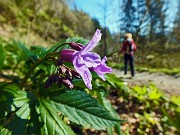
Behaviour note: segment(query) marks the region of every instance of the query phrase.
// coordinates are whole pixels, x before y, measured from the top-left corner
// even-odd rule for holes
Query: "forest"
[[[0,134],[3,135],[109,135],[176,135],[180,134],[180,41],[180,0],[171,1],[167,0],[103,0],[100,6],[102,16],[101,20],[97,18],[94,18],[84,11],[77,8],[77,5],[73,5],[77,0],[0,0]],[[124,35],[128,32],[132,33],[133,39],[137,46],[137,49],[134,54],[135,72],[135,77],[130,77],[129,70],[127,76],[123,74],[124,66],[124,61],[123,54],[119,52],[123,43]],[[118,18],[109,10],[112,8],[118,8]],[[112,32],[110,28],[112,24],[117,24],[116,32]],[[109,20],[109,17],[115,18],[115,21]]]

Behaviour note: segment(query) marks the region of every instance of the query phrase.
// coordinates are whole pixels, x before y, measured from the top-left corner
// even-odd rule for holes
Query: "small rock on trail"
[[[145,85],[149,83],[150,82],[154,83],[159,89],[163,91],[167,94],[174,95],[180,95],[180,77],[175,77],[168,75],[167,75],[163,73],[156,73],[140,72],[136,72],[136,73],[135,77],[131,79],[131,76],[129,71],[127,75],[124,75],[124,72],[120,70],[116,69],[113,69],[113,74],[114,74],[118,77],[120,77],[123,81],[127,82],[131,85]]]

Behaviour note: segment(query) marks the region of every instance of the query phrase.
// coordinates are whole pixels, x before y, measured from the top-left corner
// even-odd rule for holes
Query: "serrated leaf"
[[[52,97],[50,99],[55,102],[51,102],[52,106],[56,106],[55,107],[72,121],[78,124],[80,124],[84,126],[91,127],[98,129],[104,129],[110,126],[112,126],[116,124],[116,123],[120,121],[112,116],[110,112],[107,110],[100,104],[99,104],[95,98],[93,98],[85,92],[83,91],[77,90],[70,90],[72,91],[67,91],[64,93],[58,96]]]
[[[36,98],[32,104],[31,102],[31,108],[30,106],[31,110],[30,119],[28,123],[27,134],[28,135],[41,135],[40,128],[42,127],[42,123],[40,123],[39,119],[38,121],[39,115],[39,113],[37,113],[35,107],[39,106],[39,102]]]
[[[40,118],[40,122],[44,123],[43,124],[41,128],[41,134],[44,135],[74,135],[74,133],[71,129],[71,128],[66,125],[61,119],[58,115],[53,109],[50,103],[45,100],[41,99],[40,102],[40,104],[38,108],[36,108],[37,112],[39,112]]]
[[[6,118],[6,115],[10,115],[11,113],[16,111],[25,104],[29,102],[31,100],[29,99],[31,94],[28,92],[23,91],[19,90],[19,88],[15,85],[11,84],[13,85],[9,85],[1,90],[0,93],[0,104],[1,108],[0,115],[0,123],[1,125]],[[26,97],[30,96],[29,97],[29,98]]]
[[[85,45],[90,41],[81,37],[72,37],[74,38],[70,38],[66,39],[66,42],[71,42],[80,43],[84,45]]]
[[[24,135],[28,134],[49,135],[49,134],[54,135],[72,135],[74,134],[70,127],[69,127],[61,120],[56,111],[53,110],[51,105],[45,101],[36,99],[35,95],[31,93],[26,91],[22,91],[15,85],[9,85],[2,91],[1,100],[0,104],[4,105],[3,110],[3,114],[1,115],[4,120],[3,121],[3,127],[1,131],[0,130],[0,134],[5,135],[9,134],[10,135]],[[7,115],[5,115],[5,110],[7,113]]]
[[[29,104],[25,103],[17,112],[11,114],[10,118],[7,120],[3,127],[3,129],[2,129],[0,134],[3,135],[26,135],[27,126],[30,116],[30,111]]]
[[[110,112],[115,118],[120,119],[118,114],[113,107],[110,102],[110,101],[105,98],[105,93],[104,92],[100,92],[97,96],[98,96],[98,98],[101,102]],[[117,135],[121,135],[121,131],[120,127],[121,127],[120,123],[116,123],[118,124],[115,124],[113,128],[111,127],[110,126],[107,130],[109,135],[113,134],[115,131]],[[114,131],[113,129],[114,127]]]
[[[3,91],[9,94],[6,94],[7,98],[8,101],[13,103],[13,104],[16,108],[20,107],[25,103],[27,103],[31,100],[30,99],[26,97],[31,96],[30,92],[26,92],[19,89],[19,87],[13,84],[11,85],[7,85],[9,86],[5,87]]]

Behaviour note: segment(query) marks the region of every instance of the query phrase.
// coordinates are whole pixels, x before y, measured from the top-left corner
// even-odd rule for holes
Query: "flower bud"
[[[65,74],[67,74],[65,76],[70,80],[74,79],[73,78],[72,74],[70,70],[66,70]]]
[[[76,71],[75,70],[71,70],[71,72],[73,76],[74,77],[80,79],[81,78],[80,74]]]
[[[57,83],[59,81],[59,77],[58,73],[57,73],[53,75],[52,82]]]
[[[67,71],[67,68],[65,66],[61,66],[59,70],[60,73],[63,74]]]
[[[63,63],[62,59],[58,59],[56,62],[56,66],[61,66]]]
[[[60,53],[61,60],[63,60],[68,62],[72,62],[73,60],[73,54],[75,51],[71,49],[64,49],[66,50],[61,50]]]
[[[53,75],[51,75],[51,77],[50,75],[46,81],[45,86],[45,88],[49,88],[52,84],[53,80]]]
[[[66,87],[72,89],[74,86],[72,82],[68,79],[64,77],[61,76],[59,79],[59,83],[63,83]]]
[[[69,44],[71,48],[77,51],[79,51],[85,46],[79,43],[71,42]]]

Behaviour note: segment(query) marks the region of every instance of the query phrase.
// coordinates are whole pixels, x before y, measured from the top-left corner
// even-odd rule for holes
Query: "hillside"
[[[49,0],[38,1],[34,0],[30,1],[22,0],[16,0],[14,1],[8,0],[4,1],[0,1],[0,37],[6,40],[14,39],[16,40],[20,40],[25,43],[31,45],[35,45],[33,44],[47,46],[63,39],[74,36],[82,36],[89,39],[89,34],[93,33],[95,29],[91,18],[86,14],[80,11],[71,11],[63,0],[56,0],[52,2]],[[86,31],[83,30],[86,29]]]

